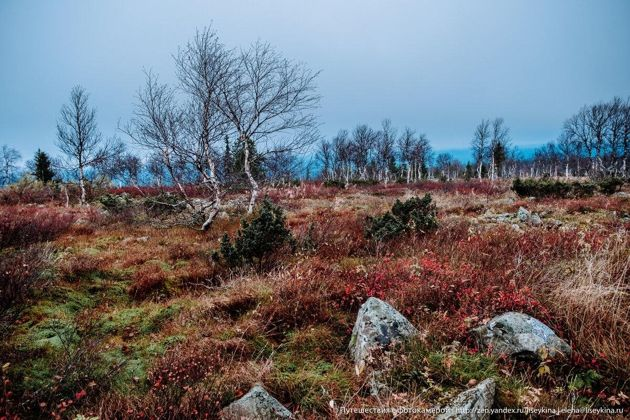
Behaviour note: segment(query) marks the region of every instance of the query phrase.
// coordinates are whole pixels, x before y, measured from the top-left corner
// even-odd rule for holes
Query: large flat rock
[[[571,348],[565,341],[558,337],[552,329],[537,319],[526,314],[515,312],[508,312],[494,318],[484,325],[473,330],[482,345],[487,348],[491,349],[492,354],[498,355],[505,354],[514,357],[539,357],[543,352],[553,358],[560,356],[568,357],[571,353]]]

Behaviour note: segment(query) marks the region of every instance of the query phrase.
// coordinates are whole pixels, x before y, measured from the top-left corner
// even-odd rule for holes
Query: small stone
[[[540,216],[536,214],[531,214],[530,219],[529,217],[529,222],[533,225],[537,226],[542,224],[542,220]]]
[[[227,420],[256,419],[293,419],[292,413],[267,392],[261,385],[255,385],[250,391],[238,400],[232,403],[222,410],[221,417]]]
[[[437,420],[484,420],[490,418],[490,414],[487,410],[493,407],[496,384],[494,379],[486,379],[475,387],[461,393],[453,400],[446,409],[446,412],[437,416]]]
[[[557,219],[548,219],[547,222],[551,227],[553,227],[557,228],[563,225],[563,222]]]
[[[512,215],[509,213],[503,213],[505,214],[500,214],[495,216],[494,219],[496,222],[501,223],[507,223],[511,222],[512,218]]]
[[[524,222],[523,223],[528,221],[530,217],[530,212],[526,209],[524,207],[520,207],[517,212],[517,217],[520,222]]]

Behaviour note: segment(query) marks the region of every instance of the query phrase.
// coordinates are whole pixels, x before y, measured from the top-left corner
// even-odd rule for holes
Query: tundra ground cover
[[[2,314],[0,348],[3,382],[0,417],[72,417],[76,415],[129,418],[216,417],[220,409],[248,391],[253,383],[260,382],[289,409],[303,418],[334,417],[339,406],[404,406],[429,407],[444,403],[471,383],[490,377],[498,379],[498,407],[628,407],[630,371],[629,333],[629,201],[621,197],[596,196],[577,199],[520,200],[504,185],[469,184],[421,184],[409,189],[398,185],[339,189],[310,185],[268,191],[270,198],[286,212],[287,225],[295,240],[294,251],[273,255],[273,264],[227,268],[211,259],[225,233],[234,238],[241,224],[239,209],[229,209],[208,233],[182,227],[160,228],[148,217],[109,215],[96,208],[83,209],[48,206],[2,207],[3,226],[13,239],[18,221],[29,231],[28,242],[11,239],[4,243],[3,256],[12,256],[46,247],[46,263],[36,267],[39,275]],[[358,307],[370,296],[382,298],[400,311],[423,333],[421,338],[406,345],[388,379],[396,393],[385,399],[370,397],[362,377],[356,375],[347,348]],[[468,331],[504,311],[523,311],[545,322],[573,346],[573,358],[562,362],[533,364],[492,356],[478,348]],[[380,242],[365,237],[366,219],[385,213],[396,201],[422,195],[429,190],[438,209],[438,228],[420,235],[406,234],[394,241]],[[521,205],[542,215],[542,225],[502,223],[486,218],[485,214],[515,213]],[[45,221],[21,216],[49,214]]]

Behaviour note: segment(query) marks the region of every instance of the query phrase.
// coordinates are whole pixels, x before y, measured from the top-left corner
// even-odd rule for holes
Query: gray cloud
[[[212,23],[226,45],[242,47],[259,38],[275,45],[285,55],[322,71],[318,86],[323,97],[320,113],[323,134],[328,136],[361,122],[377,125],[386,116],[399,126],[409,125],[428,135],[436,149],[467,148],[474,125],[483,117],[503,116],[511,128],[515,143],[526,145],[542,143],[556,138],[563,120],[584,104],[630,94],[630,2],[624,0],[584,1],[379,1],[373,0],[175,1],[37,1],[3,0],[0,4],[0,144],[12,144],[28,156],[38,147],[54,151],[55,122],[73,84],[81,83],[91,92],[103,133],[114,134],[118,119],[128,119],[136,90],[142,82],[142,67],[151,68],[168,81],[173,73],[171,54],[199,28]]]

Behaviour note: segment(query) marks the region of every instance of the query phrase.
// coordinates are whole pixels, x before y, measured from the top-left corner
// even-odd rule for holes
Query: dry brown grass
[[[627,345],[630,340],[630,239],[625,231],[610,237],[601,249],[593,253],[585,252],[574,261],[553,267],[545,275],[545,285],[548,289],[550,305],[553,311],[567,326],[566,330],[570,332],[575,348],[586,356],[600,360],[614,370],[630,376],[630,356]]]
[[[129,295],[136,299],[144,299],[152,293],[158,291],[165,286],[163,285],[167,279],[167,275],[163,269],[157,264],[146,264],[133,274],[133,284],[129,287]]]
[[[498,405],[523,406],[520,396],[532,388],[542,393],[537,404],[562,407],[582,397],[582,404],[608,404],[597,394],[604,389],[609,396],[628,389],[622,382],[630,372],[626,344],[630,338],[629,242],[627,227],[615,211],[628,204],[612,199],[518,201],[506,188],[494,190],[485,185],[392,185],[385,188],[330,189],[317,185],[277,191],[275,198],[286,211],[288,223],[298,245],[295,255],[283,254],[274,270],[257,272],[251,268],[230,270],[212,262],[211,256],[224,232],[232,235],[239,229],[239,215],[230,207],[228,217],[219,218],[208,233],[182,227],[158,228],[152,224],[99,221],[98,212],[76,211],[80,221],[56,238],[55,246],[62,251],[58,271],[66,281],[63,291],[86,294],[99,287],[97,306],[84,308],[72,322],[83,326],[83,319],[113,321],[105,314],[160,314],[176,303],[180,309],[145,335],[141,331],[143,319],[121,317],[120,326],[105,333],[107,345],[137,352],[124,355],[146,361],[146,368],[132,384],[107,391],[86,402],[80,414],[99,414],[103,418],[215,418],[220,409],[246,392],[257,381],[300,418],[339,417],[329,403],[333,399],[337,407],[432,407],[446,402],[468,383],[440,361],[455,340],[459,341],[467,375],[486,375],[484,357],[466,338],[471,325],[508,310],[524,311],[542,320],[573,344],[576,352],[589,360],[556,367],[548,378],[538,378],[536,368],[519,366],[520,373],[507,361],[496,361],[495,374],[508,376],[502,384]],[[355,376],[347,348],[357,309],[367,296],[382,297],[427,333],[426,347],[412,360],[410,372],[421,376],[380,400],[367,395],[363,378]],[[440,227],[430,234],[377,244],[364,238],[365,218],[387,211],[395,200],[425,193],[423,188],[431,191],[439,210]],[[518,232],[506,225],[484,222],[476,217],[488,210],[494,213],[515,212],[521,205],[546,217],[561,217],[568,229],[525,226]],[[567,385],[573,377],[592,368],[605,378],[592,388],[568,392]],[[584,205],[596,211],[589,213],[567,211],[567,207]],[[432,371],[414,371],[427,365],[428,356],[433,356]],[[157,344],[166,352],[141,355]],[[602,223],[586,223],[588,217]]]

